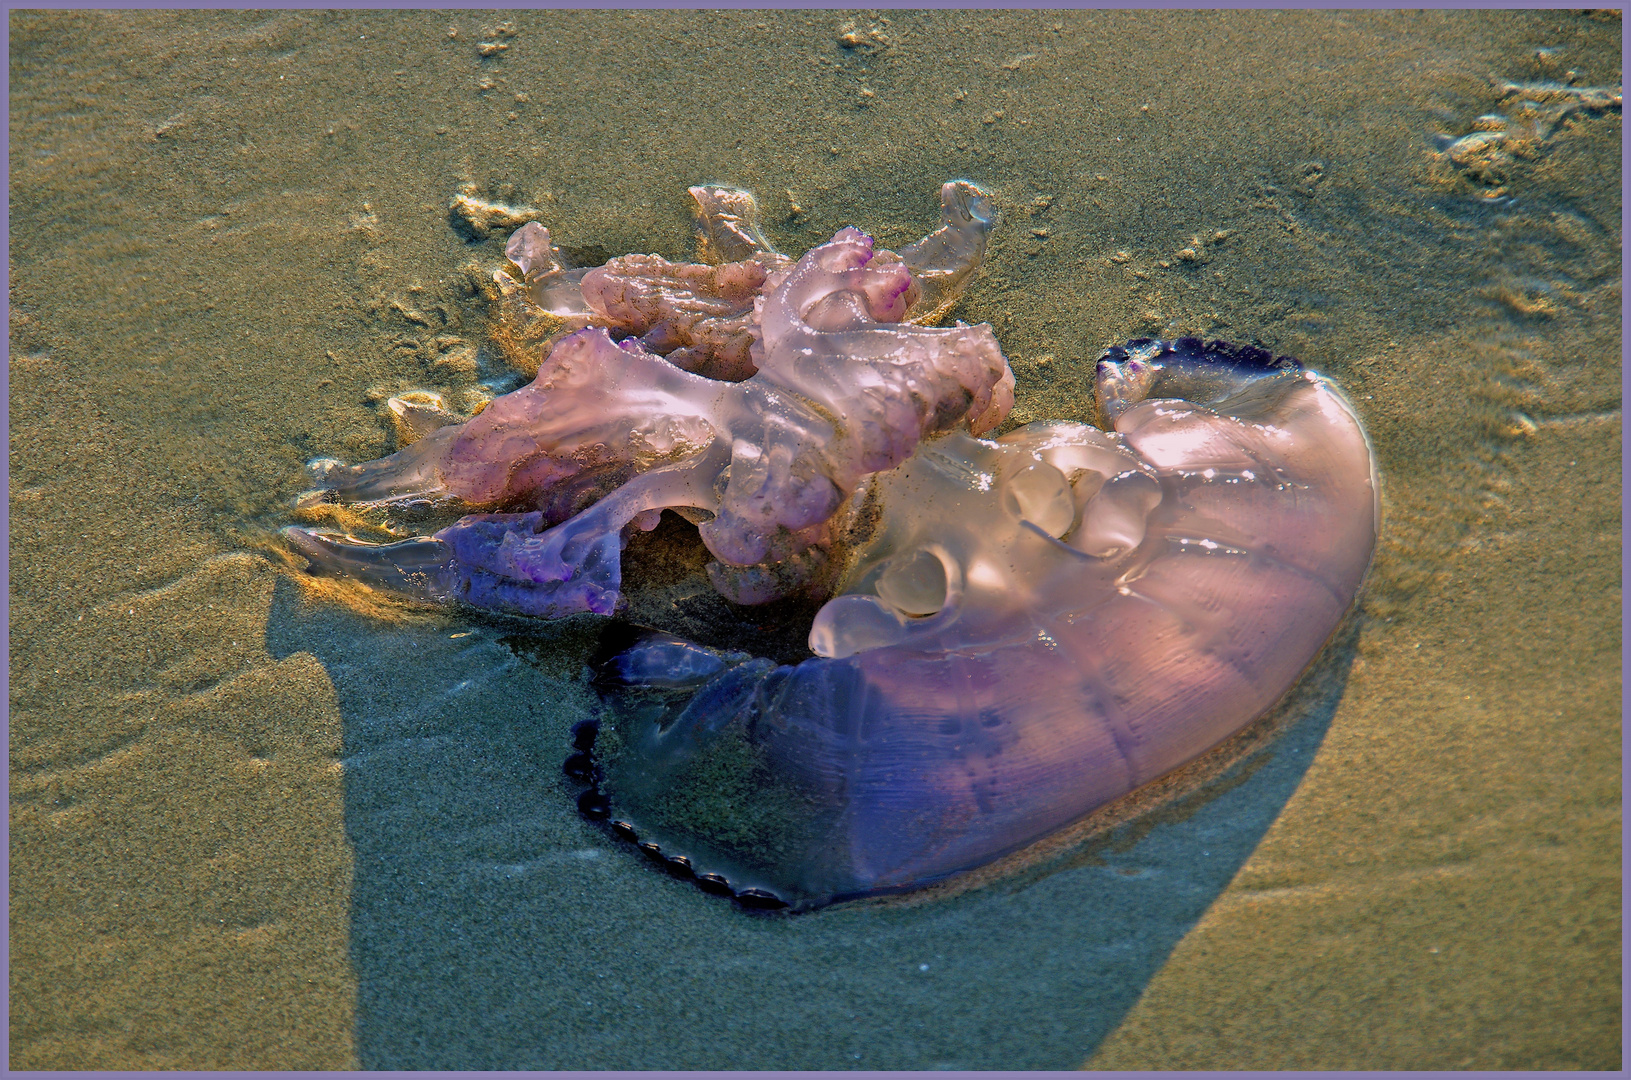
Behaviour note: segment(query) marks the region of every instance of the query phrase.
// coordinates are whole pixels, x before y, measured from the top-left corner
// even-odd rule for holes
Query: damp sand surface
[[[10,17],[10,1065],[27,1069],[1618,1068],[1620,1061],[1621,52],[1618,16],[1564,12],[426,13],[14,12]],[[511,377],[487,342],[481,279],[500,263],[505,231],[448,211],[455,197],[534,211],[580,265],[625,252],[690,253],[685,187],[712,181],[755,190],[773,243],[796,254],[851,223],[898,247],[935,225],[938,184],[958,176],[991,189],[1004,218],[956,318],[991,322],[1019,380],[1015,421],[1086,417],[1091,360],[1115,341],[1181,333],[1255,341],[1326,372],[1349,392],[1374,438],[1384,482],[1384,535],[1361,608],[1265,738],[1193,785],[956,889],[792,917],[748,914],[661,873],[577,813],[561,765],[572,724],[594,709],[581,674],[599,633],[591,618],[546,625],[395,607],[309,586],[275,542],[311,458],[370,459],[395,446],[382,402],[405,389],[437,389],[462,406]],[[687,600],[683,552],[649,560],[679,609]]]

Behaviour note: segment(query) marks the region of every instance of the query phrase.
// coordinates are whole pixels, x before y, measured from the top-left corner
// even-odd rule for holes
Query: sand
[[[1618,1068],[1620,1061],[1621,52],[1618,16],[1569,13],[529,13],[16,12],[11,16],[10,655],[11,1067],[28,1069],[255,1068]],[[593,708],[580,674],[597,629],[393,609],[306,587],[275,543],[310,458],[370,459],[393,448],[382,400],[415,386],[467,398],[503,370],[485,341],[477,277],[499,264],[504,232],[469,240],[448,217],[454,195],[534,208],[579,263],[625,252],[690,253],[685,186],[716,181],[757,191],[772,241],[797,253],[853,222],[896,246],[933,227],[938,184],[956,176],[988,186],[1004,210],[987,267],[955,315],[993,325],[1018,377],[1018,421],[1086,415],[1086,379],[1100,348],[1134,336],[1189,332],[1257,341],[1326,372],[1349,391],[1374,438],[1384,478],[1385,531],[1362,606],[1265,745],[1176,800],[957,892],[794,917],[752,916],[658,872],[576,813],[559,766],[570,725]],[[1451,142],[1504,123],[1504,143]]]

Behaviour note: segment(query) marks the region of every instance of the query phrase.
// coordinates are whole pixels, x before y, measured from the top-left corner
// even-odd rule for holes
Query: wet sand
[[[12,1068],[1319,1068],[1618,1068],[1620,1048],[1621,55],[1619,18],[1568,13],[726,13],[14,13],[11,18],[11,1059]],[[455,194],[533,209],[580,264],[631,251],[690,254],[685,186],[716,181],[757,191],[776,246],[797,253],[854,223],[894,247],[934,226],[938,184],[956,176],[991,188],[1004,212],[985,268],[954,316],[992,323],[1018,377],[1017,421],[1085,416],[1091,359],[1120,339],[1185,332],[1260,342],[1329,374],[1355,399],[1382,461],[1385,531],[1362,606],[1269,741],[1180,799],[960,891],[792,917],[753,917],[659,873],[576,814],[559,767],[570,725],[592,708],[580,674],[597,629],[380,607],[307,586],[275,544],[312,457],[366,460],[393,449],[384,398],[415,386],[468,398],[505,371],[486,341],[478,278],[500,264],[504,230],[473,239],[448,216]]]

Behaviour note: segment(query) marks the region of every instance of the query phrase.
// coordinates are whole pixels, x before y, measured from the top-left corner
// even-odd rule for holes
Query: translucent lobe
[[[1002,506],[1013,516],[1031,522],[1050,536],[1060,537],[1070,530],[1076,516],[1076,508],[1071,488],[1064,474],[1047,462],[1035,461],[1025,465],[1004,480]]]
[[[902,620],[888,604],[875,597],[858,595],[845,595],[825,604],[813,622],[810,634],[811,650],[818,656],[839,658],[897,643],[905,636]]]
[[[929,548],[899,554],[891,559],[878,580],[877,589],[880,598],[901,613],[910,616],[924,616],[936,613],[945,606],[948,596],[948,579],[942,558]]]
[[[1099,486],[1082,510],[1082,526],[1070,540],[1071,545],[1089,555],[1105,558],[1117,556],[1138,547],[1145,538],[1149,514],[1162,500],[1160,485],[1149,474],[1130,471],[1118,475]]]

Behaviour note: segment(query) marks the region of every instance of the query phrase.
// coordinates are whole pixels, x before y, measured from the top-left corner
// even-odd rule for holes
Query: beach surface
[[[1621,1063],[1621,29],[1615,12],[74,12],[10,14],[10,1065],[15,1069],[1617,1069]],[[691,255],[686,187],[711,182],[754,190],[772,243],[797,254],[853,223],[895,248],[934,228],[941,182],[977,182],[1002,209],[987,263],[952,316],[992,325],[1018,379],[1014,422],[1090,417],[1092,362],[1106,346],[1138,336],[1221,336],[1296,356],[1346,389],[1374,439],[1383,481],[1384,532],[1359,608],[1251,745],[1123,819],[929,894],[792,915],[752,915],[664,874],[577,812],[561,766],[574,724],[596,708],[583,673],[599,629],[590,617],[546,624],[409,608],[314,584],[279,541],[312,459],[371,460],[396,448],[385,399],[432,388],[463,408],[517,380],[488,341],[485,293],[509,227],[455,204],[524,210],[581,266],[627,252]]]

